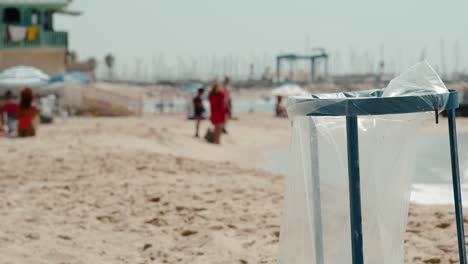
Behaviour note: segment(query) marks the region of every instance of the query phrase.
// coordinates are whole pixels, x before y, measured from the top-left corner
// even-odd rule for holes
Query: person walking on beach
[[[8,135],[14,135],[17,129],[17,125],[18,121],[17,119],[18,105],[16,102],[12,101],[12,95],[11,91],[7,91],[4,96],[4,100],[5,100],[4,104],[1,110],[2,117],[2,119],[5,112],[6,117],[7,131]]]
[[[219,82],[217,82],[213,85],[209,94],[210,110],[211,114],[210,118],[214,128],[213,143],[220,144],[220,140],[221,134],[225,124],[226,118],[226,96]]]
[[[201,89],[198,89],[197,94],[194,98],[193,100],[194,108],[194,116],[196,124],[195,127],[195,137],[199,137],[199,129],[202,118],[203,120],[203,115],[205,111],[202,98],[204,93],[204,89],[203,88],[199,88]]]
[[[18,109],[18,137],[32,137],[36,135],[36,130],[34,122],[37,116],[37,110],[35,106],[33,106],[34,95],[32,90],[30,88],[26,88],[21,91],[19,108]]]

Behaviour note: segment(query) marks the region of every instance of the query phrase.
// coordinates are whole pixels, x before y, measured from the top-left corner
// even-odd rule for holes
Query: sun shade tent
[[[460,263],[466,264],[463,223],[456,138],[455,111],[458,105],[457,92],[453,90],[448,91],[438,77],[431,75],[432,68],[426,72],[428,65],[417,65],[408,72],[397,78],[384,90],[291,97],[288,103],[288,114],[291,120],[292,132],[290,162],[291,168],[287,180],[284,210],[281,231],[279,264],[360,264],[365,263],[402,264],[404,259],[403,243],[406,226],[416,146],[415,144],[419,129],[427,119],[434,118],[434,114],[445,109],[448,113],[454,194],[460,257]],[[394,92],[391,97],[383,97],[388,92]],[[426,88],[419,86],[429,83]]]
[[[294,96],[303,95],[307,94],[307,91],[303,89],[298,85],[294,83],[285,83],[280,86],[272,90],[271,92],[273,96]]]
[[[50,78],[47,85],[40,90],[41,94],[60,94],[61,101],[66,105],[69,105],[70,102],[75,102],[71,105],[78,105],[82,98],[82,92],[83,86],[92,83],[93,81],[87,74],[77,71],[69,71],[55,75]]]
[[[58,74],[50,78],[49,83],[88,83],[92,82],[92,80],[88,75],[81,72],[75,71],[68,71],[70,72],[66,72],[59,74]]]

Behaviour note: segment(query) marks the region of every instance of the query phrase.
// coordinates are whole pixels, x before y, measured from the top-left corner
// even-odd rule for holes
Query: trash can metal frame
[[[456,110],[458,106],[458,95],[456,90],[451,90],[447,93],[437,94],[424,94],[413,96],[382,97],[383,89],[346,93],[342,93],[340,98],[315,95],[308,97],[290,97],[288,110],[303,116],[346,116],[346,127],[349,187],[352,257],[352,264],[364,264],[363,247],[360,184],[359,157],[358,126],[358,117],[365,115],[378,115],[411,113],[435,111],[436,124],[438,122],[438,111],[444,108],[448,114],[448,127],[450,146],[451,166],[458,244],[460,263],[467,264],[464,230],[463,213],[459,169],[458,151],[456,129]],[[321,235],[315,235],[316,251],[323,251]],[[316,257],[317,264],[323,264],[323,252],[317,252]],[[320,224],[320,221],[315,223]]]

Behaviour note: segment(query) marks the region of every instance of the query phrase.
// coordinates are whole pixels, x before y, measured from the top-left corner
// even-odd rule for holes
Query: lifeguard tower
[[[59,31],[55,31],[54,26],[54,14],[61,14],[77,16],[81,13],[67,9],[72,0],[0,0],[0,71],[13,66],[22,65],[36,67],[51,75],[66,71],[66,58],[68,50],[68,32]]]

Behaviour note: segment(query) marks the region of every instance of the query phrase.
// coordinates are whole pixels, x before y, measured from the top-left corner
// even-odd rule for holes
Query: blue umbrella
[[[49,83],[66,83],[70,82],[77,83],[87,83],[92,82],[92,79],[87,75],[81,72],[75,71],[68,71],[70,72],[66,72],[53,76],[49,81]]]

